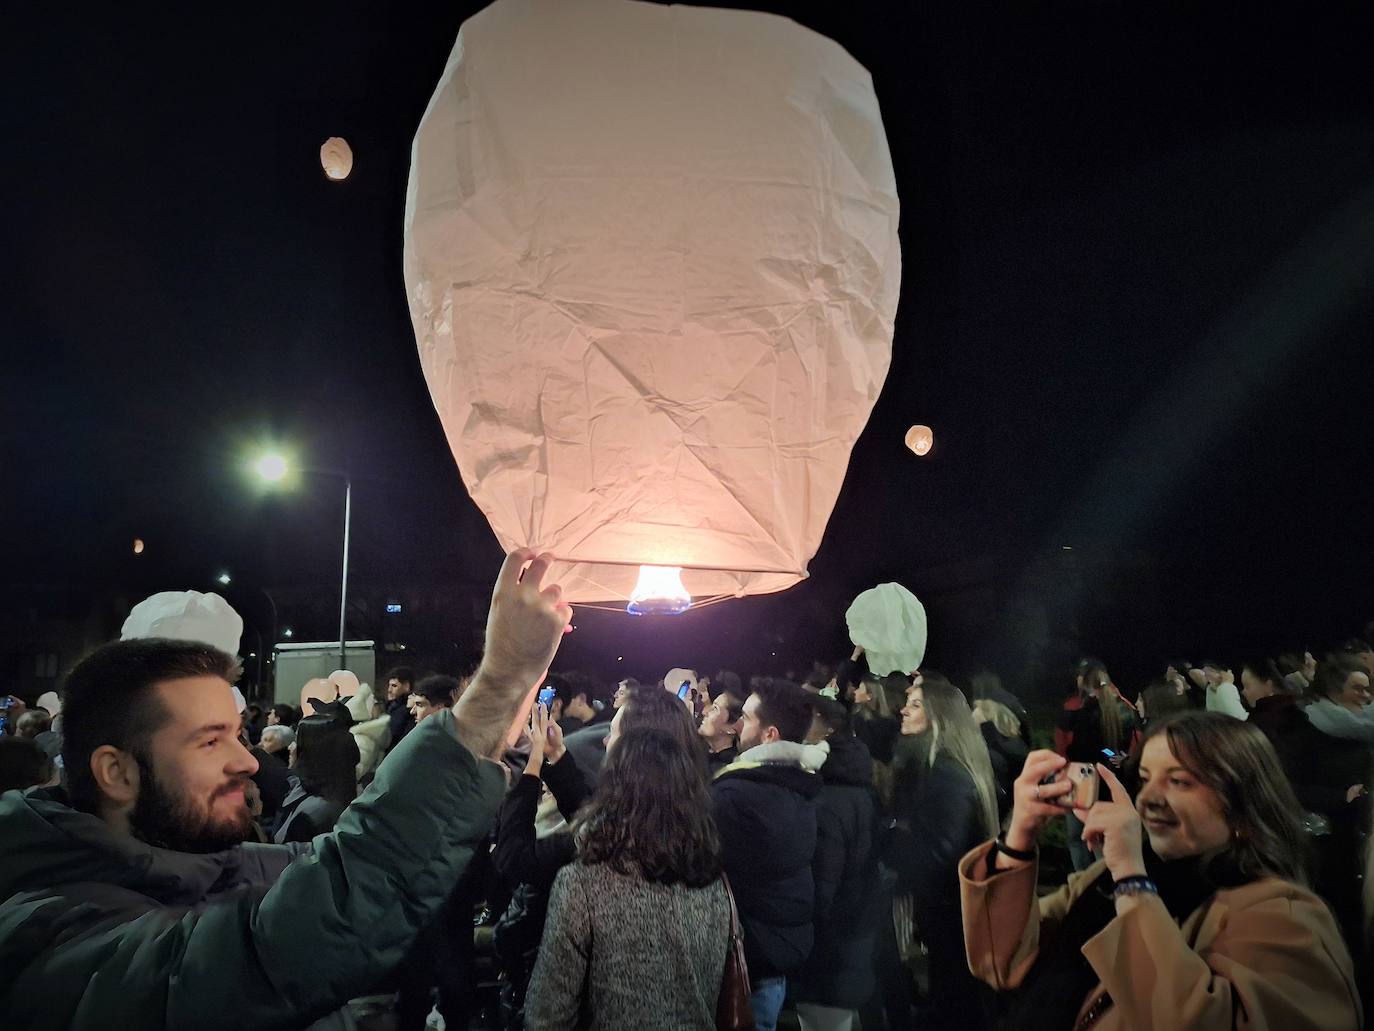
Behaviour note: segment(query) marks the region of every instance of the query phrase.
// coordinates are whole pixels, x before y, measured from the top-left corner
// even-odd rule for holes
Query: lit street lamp
[[[285,457],[277,453],[269,453],[260,457],[255,464],[254,469],[263,480],[270,482],[278,482],[282,480],[288,471],[288,465]]]
[[[221,572],[216,578],[217,582],[223,586],[228,586],[232,581],[231,575],[227,572]]]
[[[339,634],[339,663],[341,669],[346,667],[346,652],[345,629],[351,521],[351,477],[346,474],[327,470],[313,469],[309,471],[342,478],[345,485],[345,494]],[[286,458],[279,452],[270,452],[262,455],[253,463],[253,467],[261,479],[268,483],[277,483],[284,480],[290,470]],[[292,636],[288,629],[284,636]]]

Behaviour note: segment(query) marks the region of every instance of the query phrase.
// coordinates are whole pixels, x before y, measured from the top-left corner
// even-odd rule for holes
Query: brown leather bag
[[[716,1011],[716,1026],[719,1031],[750,1031],[755,1025],[751,999],[751,985],[744,952],[743,935],[735,901],[727,876],[722,871],[722,877],[730,909],[730,934]]]

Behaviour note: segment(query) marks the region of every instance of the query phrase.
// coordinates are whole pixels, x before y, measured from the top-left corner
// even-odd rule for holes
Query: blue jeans
[[[1072,811],[1065,813],[1067,845],[1073,867],[1076,872],[1080,872],[1092,864],[1096,858],[1088,846],[1082,839],[1084,825]]]
[[[786,979],[782,977],[771,977],[757,980],[752,983],[751,1003],[755,1019],[755,1031],[775,1031],[778,1018],[784,1003],[786,994]]]

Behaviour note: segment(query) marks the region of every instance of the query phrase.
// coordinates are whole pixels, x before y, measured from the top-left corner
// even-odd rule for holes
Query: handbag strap
[[[742,933],[735,898],[727,875],[722,868],[721,878],[725,888],[730,911],[730,932],[732,939],[738,940],[742,938]]]

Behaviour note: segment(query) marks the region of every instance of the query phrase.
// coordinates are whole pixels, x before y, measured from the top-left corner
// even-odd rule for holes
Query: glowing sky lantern
[[[348,178],[353,166],[353,153],[347,141],[340,137],[329,137],[320,148],[320,162],[327,176],[332,180],[340,181]]]
[[[465,484],[505,548],[540,545],[560,559],[551,574],[572,603],[634,601],[640,611],[670,611],[688,601],[778,591],[807,576],[850,458],[888,371],[900,281],[899,208],[891,160],[870,75],[837,44],[778,15],[615,0],[500,0],[465,22],[415,139],[406,210],[404,269],[423,371]]]
[[[924,456],[930,453],[933,447],[933,432],[930,427],[923,425],[915,425],[908,430],[905,437],[906,446],[917,456]]]

